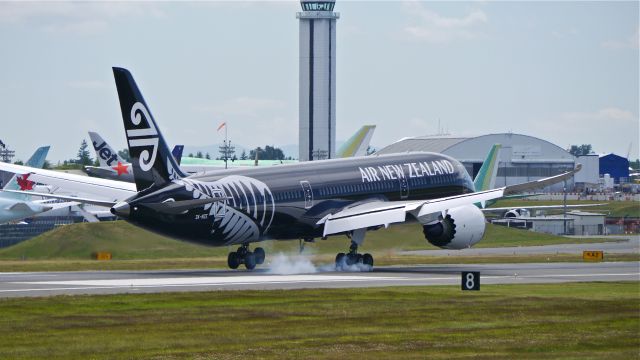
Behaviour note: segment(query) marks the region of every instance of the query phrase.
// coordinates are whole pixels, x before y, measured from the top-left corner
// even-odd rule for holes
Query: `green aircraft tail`
[[[364,156],[366,152],[376,127],[375,125],[365,125],[358,130],[350,139],[339,148],[336,154],[338,158],[343,158],[359,156]]]
[[[489,190],[494,188],[497,174],[499,158],[499,154],[501,149],[501,144],[494,144],[487,156],[474,180],[475,190],[478,191],[482,191]]]

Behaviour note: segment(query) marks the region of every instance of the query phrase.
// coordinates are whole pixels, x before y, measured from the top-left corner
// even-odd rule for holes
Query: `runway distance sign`
[[[469,290],[476,291],[480,291],[480,272],[461,272],[461,290],[465,291]]]
[[[604,260],[604,256],[603,251],[583,251],[583,261],[602,261]]]

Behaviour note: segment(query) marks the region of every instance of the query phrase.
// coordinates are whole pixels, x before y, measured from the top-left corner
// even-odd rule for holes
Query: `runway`
[[[253,290],[320,288],[343,288],[405,286],[461,285],[461,271],[480,271],[482,284],[516,284],[600,281],[638,281],[640,277],[640,262],[605,262],[601,263],[552,263],[461,265],[431,265],[404,267],[378,267],[372,272],[323,272],[285,275],[273,274],[266,270],[253,271],[199,270],[161,271],[119,271],[0,273],[0,297],[23,297],[88,294],[154,293],[184,291]]]
[[[556,254],[560,253],[567,254],[580,254],[584,251],[602,250],[606,253],[640,253],[640,236],[636,235],[629,235],[625,236],[611,236],[608,238],[620,240],[613,242],[593,243],[571,244],[562,244],[538,246],[524,246],[484,248],[472,248],[457,250],[426,250],[404,251],[400,254],[409,255],[432,256],[449,256],[453,257],[458,256],[495,255],[522,255],[545,254]],[[575,237],[578,238],[589,238],[587,237]]]

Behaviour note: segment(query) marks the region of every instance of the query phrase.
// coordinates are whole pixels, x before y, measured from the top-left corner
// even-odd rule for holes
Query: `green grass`
[[[90,259],[92,253],[99,251],[111,252],[115,260],[214,257],[227,255],[229,247],[210,247],[176,240],[141,229],[123,221],[114,222],[84,223],[64,226],[13,246],[0,250],[0,260],[35,259]],[[438,249],[425,241],[420,225],[415,223],[393,226],[389,228],[368,232],[362,250],[374,253],[407,250]],[[484,239],[475,247],[494,247],[543,245],[573,243],[588,243],[608,241],[617,241],[610,239],[583,239],[569,238],[491,225],[489,223]],[[318,240],[314,243],[307,244],[306,248],[312,253],[331,254],[348,250],[349,240],[343,236],[338,236],[323,240]],[[298,241],[267,241],[260,244],[270,252],[288,252],[298,250]]]
[[[229,251],[233,251],[237,247],[209,247],[172,239],[141,229],[123,221],[97,223],[86,223],[64,226],[14,246],[0,250],[0,271],[60,271],[83,270],[127,270],[195,268],[226,268],[226,258]],[[443,257],[439,259],[428,256],[397,256],[400,251],[411,250],[438,249],[425,241],[419,224],[404,224],[370,232],[361,250],[372,253],[376,259],[376,264],[421,264],[451,262],[511,262],[580,261],[579,256],[556,256],[548,261],[546,256],[516,257]],[[608,241],[620,241],[613,239],[584,239],[568,238],[497,226],[488,225],[485,237],[476,247],[494,247],[544,245],[568,243],[590,243]],[[349,242],[344,235],[306,244],[304,253],[313,255],[316,263],[330,263],[335,254],[347,250]],[[298,241],[267,241],[260,244],[270,256],[279,252],[295,254],[298,250]],[[98,251],[112,252],[114,261],[91,261],[91,254]],[[607,257],[608,261],[613,259],[635,261],[638,257]]]
[[[476,358],[483,359],[530,359],[553,358],[590,359],[637,359],[640,346],[640,299],[638,282],[627,283],[580,283],[541,285],[483,285],[481,292],[463,292],[453,286],[386,288],[249,291],[91,296],[66,296],[42,298],[0,299],[0,358],[96,359],[135,358],[170,359],[237,359],[254,358],[277,359],[333,359],[337,358],[434,359]]]
[[[640,203],[635,201],[600,201],[570,200],[566,202],[568,205],[587,204],[600,204],[604,203],[607,204],[603,206],[584,208],[580,208],[580,210],[599,213],[603,213],[613,217],[640,217]],[[532,206],[555,205],[562,205],[563,201],[537,200],[524,199],[517,199],[499,200],[490,207],[516,207],[524,205]],[[556,213],[559,211],[555,210],[546,212],[550,213]]]

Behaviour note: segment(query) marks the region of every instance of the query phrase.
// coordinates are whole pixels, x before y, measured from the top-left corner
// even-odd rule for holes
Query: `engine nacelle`
[[[530,216],[530,212],[526,209],[511,209],[505,213],[504,218],[513,218],[526,217]]]
[[[426,240],[433,245],[446,249],[461,249],[470,247],[481,240],[484,234],[485,228],[485,218],[483,213],[474,205],[465,206],[449,209],[446,216],[435,222],[423,225],[423,230]]]

